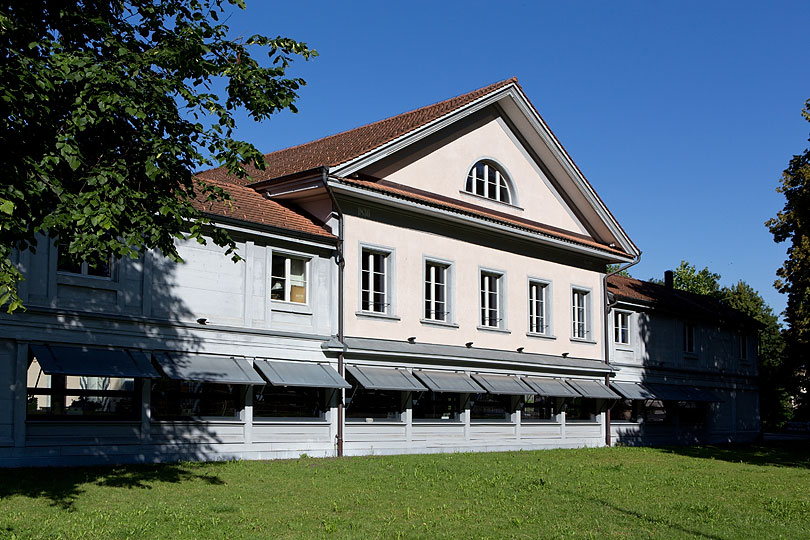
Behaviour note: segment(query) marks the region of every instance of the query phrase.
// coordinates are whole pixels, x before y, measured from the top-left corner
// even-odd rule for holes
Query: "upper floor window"
[[[502,308],[501,304],[503,297],[501,287],[503,275],[493,272],[481,271],[480,276],[480,324],[484,327],[500,328],[502,325]]]
[[[449,317],[448,288],[447,290],[448,283],[449,265],[431,261],[425,261],[424,309],[424,319],[435,321],[448,321]]]
[[[112,257],[108,256],[104,258],[82,262],[68,252],[67,246],[60,244],[58,248],[57,269],[60,272],[93,277],[108,278],[112,278]]]
[[[626,345],[630,343],[629,328],[630,314],[626,312],[616,311],[614,314],[614,339],[616,344],[622,344]]]
[[[748,348],[748,342],[746,334],[741,332],[739,335],[739,339],[740,359],[743,363],[747,362],[748,358],[747,350]]]
[[[272,257],[271,272],[271,300],[301,303],[307,303],[307,259],[274,253]]]
[[[377,250],[364,248],[361,253],[361,310],[366,312],[387,313],[390,302],[388,289],[390,277],[388,269],[390,253]]]
[[[572,337],[578,339],[588,339],[590,331],[588,311],[589,291],[578,289],[572,289]]]
[[[465,191],[504,203],[511,204],[513,198],[509,188],[510,183],[507,176],[503,173],[497,165],[490,161],[480,161],[473,166],[468,175],[466,183]]]
[[[529,332],[537,334],[546,334],[549,327],[547,313],[547,300],[548,284],[537,281],[529,281],[529,308],[528,312],[529,322]]]
[[[687,323],[683,325],[683,351],[687,353],[695,353],[695,332],[694,325]]]

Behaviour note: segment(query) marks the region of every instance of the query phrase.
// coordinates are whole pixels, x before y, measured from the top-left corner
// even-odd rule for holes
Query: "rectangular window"
[[[304,387],[296,387],[267,385],[261,388],[254,386],[253,413],[254,418],[321,418],[322,412],[326,409],[323,389]]]
[[[58,246],[57,267],[58,272],[94,277],[112,279],[112,257],[100,258],[83,262],[79,260],[68,252],[67,246],[61,244]]]
[[[536,395],[531,395],[523,397],[523,407],[521,415],[521,420],[529,421],[554,420],[558,412],[556,405],[557,399]]]
[[[546,334],[548,330],[548,326],[546,309],[547,303],[546,294],[547,296],[548,285],[541,282],[529,281],[529,309],[528,313],[529,319],[529,333]]]
[[[388,295],[388,263],[390,254],[378,251],[363,249],[361,267],[361,310],[378,313],[387,313],[389,304]]]
[[[419,394],[414,394],[414,399],[412,413],[413,419],[444,420],[458,420],[460,411],[460,396],[458,393],[446,392],[438,392],[429,391]]]
[[[31,420],[68,419],[91,420],[136,420],[140,418],[140,380],[128,378],[60,375],[49,375],[43,372],[35,357],[27,370],[27,418]]]
[[[572,292],[572,337],[579,339],[587,339],[589,336],[588,306],[587,304],[589,292],[584,290],[574,289]]]
[[[242,385],[213,383],[181,380],[154,380],[152,384],[151,403],[152,417],[158,420],[175,420],[192,419],[196,417],[218,417],[235,418],[242,407]]]
[[[501,301],[501,291],[500,293],[502,275],[495,273],[482,271],[480,275],[480,308],[481,312],[480,321],[481,326],[498,328],[501,327],[502,316],[500,303]]]
[[[512,412],[512,397],[508,395],[488,394],[477,394],[470,409],[471,420],[505,420],[509,419]]]
[[[448,292],[448,281],[449,265],[426,261],[425,265],[424,306],[424,318],[428,320],[441,321],[448,321],[449,317]]]
[[[614,314],[614,339],[616,344],[624,344],[626,345],[630,343],[629,338],[629,328],[630,314],[626,312],[616,311]]]
[[[747,337],[744,333],[739,333],[739,337],[740,359],[742,363],[747,362],[748,357],[747,352]]]
[[[695,353],[695,340],[694,325],[688,323],[683,325],[683,348],[684,352],[689,353]]]
[[[272,257],[271,272],[271,300],[299,303],[307,303],[307,259],[274,253]]]

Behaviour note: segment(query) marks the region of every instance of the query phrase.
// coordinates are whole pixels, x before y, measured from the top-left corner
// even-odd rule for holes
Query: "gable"
[[[521,219],[528,220],[583,235],[588,235],[588,231],[543,171],[543,166],[534,159],[495,107],[489,107],[428,137],[358,171],[362,175],[385,180],[441,196],[486,208]],[[503,203],[466,191],[467,176],[473,166],[481,160],[497,165],[508,178],[512,204]]]

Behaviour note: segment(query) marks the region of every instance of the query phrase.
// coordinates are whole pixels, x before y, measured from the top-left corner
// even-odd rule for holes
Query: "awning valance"
[[[352,388],[331,366],[315,363],[297,362],[257,359],[254,364],[273,386],[290,386],[324,388]]]
[[[604,383],[590,380],[579,380],[571,379],[566,382],[579,393],[582,397],[589,398],[613,400],[622,398],[620,396],[608,388]]]
[[[543,396],[564,398],[573,397],[579,397],[579,394],[569,386],[565,384],[563,380],[557,379],[528,376],[524,376],[522,380],[535,390],[535,393]]]
[[[537,392],[530,387],[516,376],[512,375],[482,374],[473,374],[472,377],[485,388],[488,393],[495,394],[522,395],[533,395]]]
[[[375,367],[349,365],[345,368],[356,378],[360,385],[369,390],[419,391],[428,390],[425,386],[420,383],[418,379],[405,369],[401,368]]]
[[[157,353],[153,356],[167,377],[174,379],[229,384],[260,385],[266,384],[264,380],[252,367],[246,359],[242,358],[193,355],[172,352],[174,353]]]
[[[100,349],[76,346],[30,345],[30,350],[45,373],[53,375],[66,375],[129,378],[155,378],[160,377],[159,373],[152,367],[146,354],[141,352],[119,349]]]
[[[611,388],[619,393],[623,397],[626,399],[635,400],[654,400],[659,399],[652,390],[639,383],[623,382],[611,382]]]
[[[475,382],[471,377],[464,373],[446,371],[420,370],[414,370],[414,375],[430,389],[435,392],[481,393],[486,391],[482,387]]]

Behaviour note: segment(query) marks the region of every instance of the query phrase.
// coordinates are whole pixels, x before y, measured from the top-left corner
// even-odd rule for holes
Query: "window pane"
[[[317,388],[295,387],[281,387],[266,385],[261,389],[254,387],[253,413],[255,418],[264,417],[319,418],[323,409],[323,392]]]
[[[290,301],[298,303],[306,303],[306,261],[301,259],[290,258]]]
[[[80,274],[82,273],[82,265],[81,261],[77,260],[69,254],[67,246],[60,245],[58,248],[58,260],[57,267],[58,271]]]
[[[271,278],[271,300],[278,300],[282,301],[286,300],[285,295],[285,290],[286,280],[283,278],[277,278],[273,277],[275,278]]]
[[[193,381],[157,380],[152,382],[152,414],[155,419],[186,419],[199,416],[213,416],[234,418],[241,407],[240,386],[228,384],[206,383]]]
[[[272,257],[271,276],[283,278],[286,277],[286,257],[279,255],[274,254]]]
[[[346,379],[352,385],[352,389],[346,391],[347,403],[345,412],[347,419],[364,419],[369,418],[393,420],[399,420],[402,409],[402,400],[400,391],[376,390],[370,390],[363,388],[351,374],[347,374]]]
[[[412,413],[414,419],[454,420],[458,419],[460,395],[456,393],[442,393],[429,391],[421,394],[415,394]]]
[[[470,410],[472,419],[481,419],[500,420],[507,419],[511,412],[511,397],[507,395],[477,394]]]
[[[547,420],[554,419],[558,411],[556,409],[556,399],[537,395],[532,396],[525,396],[521,416],[521,420]]]

